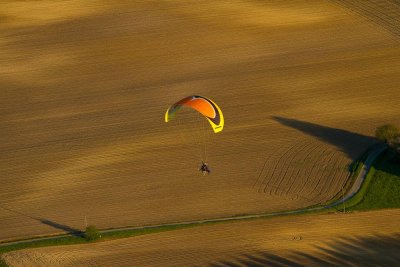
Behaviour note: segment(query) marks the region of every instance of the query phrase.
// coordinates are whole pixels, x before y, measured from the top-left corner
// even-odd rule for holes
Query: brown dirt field
[[[147,235],[106,242],[90,244],[32,249],[7,253],[3,255],[4,260],[11,266],[329,266],[395,266],[400,259],[400,235],[398,224],[400,217],[400,210],[387,210],[348,214],[310,215],[282,217],[204,226],[193,228]]]
[[[387,24],[380,24],[367,13],[356,11],[339,1],[270,1],[266,3],[254,1],[128,1],[92,1],[0,1],[0,230],[0,240],[6,240],[62,232],[83,227],[85,217],[99,228],[155,224],[291,209],[326,201],[338,192],[348,176],[347,165],[374,142],[370,137],[378,125],[389,122],[399,124],[400,47],[399,38]],[[214,136],[208,152],[212,175],[204,178],[197,171],[200,158],[197,146],[182,142],[177,123],[163,123],[164,112],[173,101],[193,93],[213,98],[222,107],[227,125],[222,133]],[[378,16],[387,16],[381,9]],[[192,129],[188,122],[189,137]]]

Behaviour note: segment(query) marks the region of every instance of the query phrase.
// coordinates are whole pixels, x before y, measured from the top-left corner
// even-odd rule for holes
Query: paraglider
[[[188,107],[195,110],[201,114],[209,123],[214,133],[219,133],[223,130],[224,126],[224,117],[220,108],[215,102],[208,98],[201,96],[196,95],[192,95],[184,98],[172,105],[168,108],[165,114],[165,122],[168,122],[176,117],[179,110],[184,106]],[[204,147],[204,156],[199,170],[203,175],[210,174],[211,171],[206,162],[206,150]],[[205,129],[206,132],[210,130]],[[206,146],[206,144],[203,145]]]
[[[208,166],[208,164],[202,161],[202,163],[199,169],[199,171],[201,171],[203,175],[203,176],[207,174],[210,174],[211,172],[211,171]]]
[[[217,104],[210,99],[200,96],[194,95],[185,98],[181,100],[170,106],[166,112],[165,117],[165,122],[169,121],[175,117],[177,112],[182,106],[186,106],[192,108],[200,113],[208,120],[212,127],[215,133],[222,132],[224,125],[224,118],[221,109],[217,105]]]

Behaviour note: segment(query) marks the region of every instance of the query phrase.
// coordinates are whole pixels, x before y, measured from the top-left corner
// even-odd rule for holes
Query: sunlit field
[[[82,245],[65,246],[33,249],[5,253],[3,257],[10,266],[194,266],[304,266],[396,266],[400,258],[398,253],[400,236],[398,230],[398,222],[400,218],[400,210],[392,210],[345,214],[305,215],[246,221],[205,226],[111,241]]]
[[[160,224],[294,209],[326,202],[339,193],[349,176],[350,164],[375,142],[374,129],[385,122],[400,125],[400,35],[396,18],[400,18],[400,8],[396,1],[281,1],[29,1],[6,1],[0,4],[0,241],[10,240],[82,230],[87,223],[106,228]],[[204,144],[200,142],[192,114],[186,110],[179,121],[164,122],[164,114],[169,106],[184,97],[195,94],[210,97],[221,107],[225,117],[225,127],[221,133],[213,134],[211,127]],[[197,171],[202,158],[202,148],[212,172],[208,177]],[[161,240],[171,232],[142,238]],[[389,223],[393,215],[376,223]]]

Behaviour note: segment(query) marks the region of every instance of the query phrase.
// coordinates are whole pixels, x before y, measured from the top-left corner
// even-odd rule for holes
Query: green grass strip
[[[32,240],[31,242],[27,242],[0,246],[0,255],[7,252],[17,250],[32,248],[45,247],[52,246],[67,245],[88,243],[99,242],[109,240],[125,238],[147,234],[169,231],[186,228],[193,227],[197,224],[184,224],[182,225],[164,226],[143,228],[139,229],[124,229],[106,232],[101,234],[101,238],[95,241],[87,241],[84,237],[69,236],[55,237],[50,239],[42,240]]]
[[[0,267],[8,267],[6,263],[5,263],[3,259],[0,258]]]
[[[29,242],[23,243],[13,244],[2,246],[0,246],[0,254],[15,250],[17,250],[29,248],[33,248],[51,246],[62,245],[79,244],[88,242],[86,240],[80,237],[69,236],[65,236],[63,237],[57,237],[53,239],[43,240],[37,240]]]
[[[165,225],[167,226],[152,227],[137,229],[124,229],[112,231],[104,233],[101,233],[101,240],[108,240],[124,238],[142,235],[161,232],[181,229],[188,228],[196,226],[196,224],[184,224],[180,225],[169,225],[171,226]]]
[[[353,207],[358,204],[362,202],[371,182],[373,177],[374,177],[375,169],[374,167],[371,167],[360,189],[358,193],[344,203],[340,204],[334,208],[337,210],[344,210],[346,207],[347,211],[354,210],[350,208]]]

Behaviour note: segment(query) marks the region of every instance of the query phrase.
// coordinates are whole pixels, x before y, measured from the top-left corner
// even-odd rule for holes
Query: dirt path
[[[325,207],[326,208],[328,208],[333,207],[345,202],[355,195],[360,189],[370,169],[372,164],[376,158],[384,152],[387,147],[386,145],[378,145],[372,150],[366,159],[361,169],[350,190],[346,192],[343,198]]]

